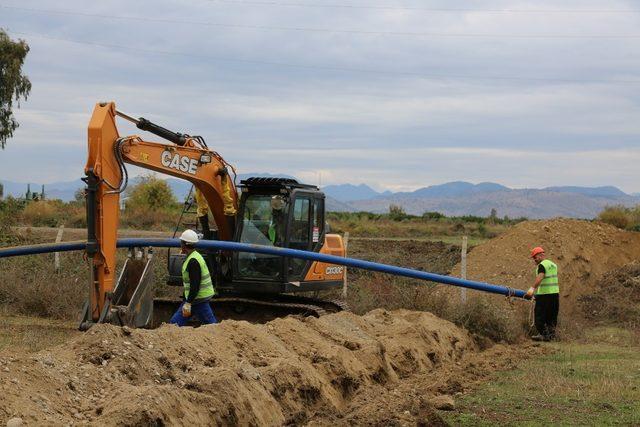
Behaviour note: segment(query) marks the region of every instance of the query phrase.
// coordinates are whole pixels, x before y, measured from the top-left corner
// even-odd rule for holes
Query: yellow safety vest
[[[205,261],[201,254],[194,250],[184,261],[182,267],[182,273],[185,299],[188,299],[190,290],[190,280],[187,268],[188,264],[191,259],[195,259],[199,263],[201,271],[201,281],[199,290],[194,301],[201,300],[207,300],[215,295],[215,290],[213,286],[213,282],[209,270]]]
[[[555,294],[559,293],[558,270],[557,265],[550,261],[545,259],[539,263],[544,266],[545,270],[545,276],[536,290],[535,295]],[[536,265],[536,276],[538,274]]]

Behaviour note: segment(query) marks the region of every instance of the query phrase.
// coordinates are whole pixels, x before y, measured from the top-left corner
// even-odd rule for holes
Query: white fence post
[[[347,268],[348,267],[344,266],[344,277],[342,293],[342,297],[345,298],[347,297],[347,289],[348,285],[347,280]],[[345,232],[343,240],[345,249],[345,257],[347,257],[347,253],[349,237],[349,232]]]
[[[60,257],[59,252],[55,252],[54,255],[54,268],[56,273],[59,273],[60,269]],[[61,242],[64,228],[64,225],[60,225],[55,242],[60,243]]]
[[[467,236],[462,236],[461,263],[461,278],[466,280],[467,276]],[[461,288],[460,293],[461,303],[465,304],[467,300],[466,288]]]

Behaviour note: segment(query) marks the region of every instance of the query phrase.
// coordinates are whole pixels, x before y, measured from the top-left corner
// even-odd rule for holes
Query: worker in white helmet
[[[212,278],[204,258],[195,250],[195,245],[199,240],[198,236],[195,231],[188,229],[182,233],[180,238],[181,244],[181,252],[186,255],[185,259],[182,266],[182,274],[184,290],[184,301],[180,307],[172,317],[169,322],[181,326],[185,326],[190,318],[194,316],[198,318],[202,324],[207,324],[218,323],[215,317],[210,306],[209,302],[215,294]]]

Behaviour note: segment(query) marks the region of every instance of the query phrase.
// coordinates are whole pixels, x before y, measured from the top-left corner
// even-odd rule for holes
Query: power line
[[[634,80],[612,79],[608,80],[596,79],[539,78],[533,77],[497,76],[481,76],[431,73],[394,71],[335,66],[313,65],[300,64],[239,58],[223,57],[190,53],[147,49],[121,45],[77,40],[52,36],[41,34],[20,32],[7,29],[11,33],[19,35],[93,46],[128,51],[155,54],[186,57],[224,62],[232,62],[273,66],[291,68],[332,71],[363,73],[386,76],[399,76],[441,80],[472,80],[530,82],[562,83],[585,84],[597,83],[602,84],[620,84],[624,85],[631,84],[640,84],[640,80]]]
[[[449,33],[427,32],[387,31],[352,30],[320,28],[296,27],[270,26],[219,23],[213,22],[171,19],[127,16],[88,13],[64,10],[40,9],[0,5],[0,8],[56,15],[65,15],[111,19],[126,20],[167,24],[178,24],[228,28],[247,29],[265,31],[286,31],[353,34],[360,35],[412,36],[416,37],[473,38],[495,38],[518,39],[640,39],[640,35],[613,35],[599,34],[595,35],[549,34],[498,34],[476,33]]]
[[[592,13],[596,14],[605,13],[639,13],[640,9],[513,9],[509,8],[497,9],[463,8],[445,8],[423,7],[390,6],[342,4],[333,4],[289,2],[264,0],[207,0],[213,3],[218,3],[238,5],[257,5],[287,7],[326,8],[359,9],[387,10],[398,11],[415,11],[438,12],[467,12],[490,13],[538,13],[542,14],[555,13]]]

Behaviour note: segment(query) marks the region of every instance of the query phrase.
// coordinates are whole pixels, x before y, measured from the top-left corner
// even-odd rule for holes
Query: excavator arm
[[[233,240],[238,199],[236,188],[228,173],[229,166],[219,154],[207,148],[202,139],[173,132],[142,118],[137,119],[116,110],[114,102],[96,104],[88,128],[88,158],[85,170],[87,189],[87,226],[88,232],[87,255],[92,261],[91,294],[89,304],[90,316],[94,322],[98,320],[115,286],[116,262],[116,246],[120,207],[120,195],[126,186],[127,178],[126,163],[187,180],[199,190],[206,200],[218,228],[218,235],[221,240]],[[116,126],[116,115],[134,123],[140,129],[151,132],[170,142],[164,143],[146,141],[136,135],[121,137]]]

